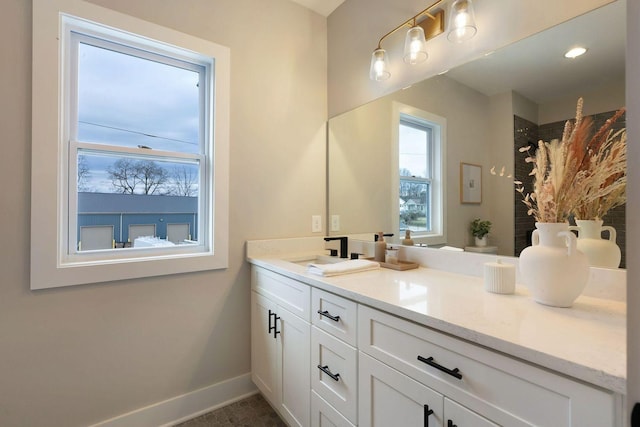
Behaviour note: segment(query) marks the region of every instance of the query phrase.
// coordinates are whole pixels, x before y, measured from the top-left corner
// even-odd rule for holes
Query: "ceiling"
[[[342,4],[346,0],[290,0],[310,9],[326,17],[332,13],[336,8]]]
[[[483,58],[450,70],[448,76],[489,96],[512,90],[539,104],[547,102],[562,96],[580,94],[587,83],[590,87],[624,81],[625,66],[626,22],[625,1],[617,1],[499,50]],[[588,48],[587,53],[573,60],[564,58],[564,52],[578,45]]]

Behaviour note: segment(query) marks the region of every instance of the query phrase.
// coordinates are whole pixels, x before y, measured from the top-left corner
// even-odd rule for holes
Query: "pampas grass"
[[[529,155],[524,161],[532,163],[533,191],[527,194],[521,181],[515,181],[516,189],[523,197],[523,203],[527,206],[528,214],[533,216],[537,222],[565,222],[572,213],[576,219],[601,219],[609,210],[626,202],[626,130],[613,131],[612,126],[625,112],[624,107],[618,111],[591,137],[592,119],[582,115],[583,99],[579,98],[577,105],[575,122],[566,121],[562,140],[553,140],[549,142],[539,141],[535,156],[529,153],[529,147],[521,148],[521,153],[526,151]]]

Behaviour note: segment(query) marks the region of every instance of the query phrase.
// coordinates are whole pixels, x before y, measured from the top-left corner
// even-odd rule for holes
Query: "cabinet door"
[[[278,321],[277,328],[281,332],[278,336],[278,359],[280,366],[280,375],[281,393],[280,410],[282,415],[290,426],[296,426],[309,427],[310,421],[310,324],[278,305],[277,310]]]
[[[252,290],[251,295],[251,358],[252,380],[267,399],[275,406],[279,406],[279,395],[277,382],[278,378],[277,347],[278,343],[274,336],[272,327],[275,322],[273,314],[276,306],[270,300]]]
[[[444,423],[443,410],[443,399],[442,395],[363,353],[359,351],[359,426],[366,427],[411,426],[443,427]]]
[[[348,420],[314,391],[312,389],[311,396],[311,427],[355,427]]]
[[[445,397],[444,400],[444,410],[446,422],[445,427],[498,427],[498,425],[491,422],[486,419],[453,401]]]

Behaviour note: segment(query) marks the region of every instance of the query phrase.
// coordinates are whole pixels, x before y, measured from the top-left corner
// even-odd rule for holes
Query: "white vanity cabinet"
[[[413,421],[422,415],[415,407],[427,404],[434,412],[431,425],[450,427],[448,423],[461,427],[465,425],[480,426],[485,425],[566,427],[613,426],[621,425],[618,408],[619,400],[614,393],[582,383],[435,331],[431,329],[371,308],[360,305],[358,309],[358,332],[360,356],[360,426],[383,425],[369,420],[378,420],[389,412],[401,417],[411,417],[406,424],[402,423],[395,425],[424,425]]]
[[[357,406],[358,384],[356,339],[357,327],[357,303],[316,288],[312,288],[312,316],[311,351],[311,384],[314,395],[312,397],[312,427],[327,426],[352,426],[357,424]]]
[[[252,380],[263,394],[290,426],[309,427],[310,420],[310,286],[262,268],[252,266],[251,315],[251,346]]]
[[[562,373],[557,363],[552,370],[535,364],[536,358],[550,354],[532,351],[530,362],[491,349],[488,342],[472,327],[458,327],[455,335],[445,334],[443,330],[451,331],[451,323],[441,330],[401,317],[405,311],[392,301],[370,296],[364,297],[352,290],[342,293],[336,284],[318,285],[318,278],[303,284],[305,278],[298,272],[289,277],[285,269],[276,263],[273,272],[268,264],[262,267],[253,264],[251,301],[252,313],[252,380],[289,426],[314,427],[377,427],[400,426],[459,427],[521,426],[560,427],[623,427],[623,396],[618,392],[596,386]],[[383,281],[371,283],[391,295],[392,280],[385,273]],[[428,296],[435,298],[446,292],[435,286],[437,293]],[[364,283],[354,282],[353,288],[360,289]],[[426,319],[437,322],[439,316],[433,315]],[[484,342],[485,346],[475,344],[469,340]],[[351,284],[342,279],[345,288]],[[323,289],[335,290],[338,295]],[[549,332],[541,329],[539,335]]]

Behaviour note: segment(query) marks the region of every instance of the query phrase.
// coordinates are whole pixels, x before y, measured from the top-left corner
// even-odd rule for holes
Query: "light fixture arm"
[[[416,25],[416,19],[425,14],[429,18],[434,20],[436,19],[433,15],[428,12],[437,6],[445,0],[438,0],[432,4],[422,11],[415,15],[384,35],[380,39],[378,43],[377,49],[381,49],[381,45],[383,40],[402,28],[408,25],[412,27]]]

